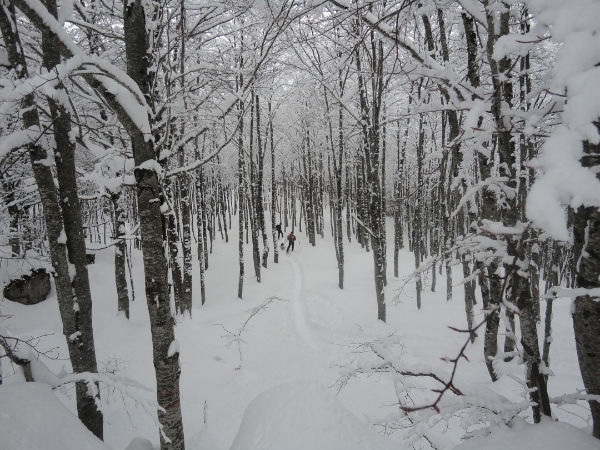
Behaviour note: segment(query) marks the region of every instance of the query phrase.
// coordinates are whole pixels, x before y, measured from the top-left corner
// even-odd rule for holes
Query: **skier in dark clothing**
[[[275,227],[278,234],[277,239],[279,239],[283,237],[283,233],[281,227],[281,223],[280,223],[275,226],[277,227]]]
[[[291,251],[294,251],[294,243],[296,239],[296,237],[293,233],[293,231],[287,236],[288,242],[288,246],[286,252],[287,253],[289,254],[291,247]]]

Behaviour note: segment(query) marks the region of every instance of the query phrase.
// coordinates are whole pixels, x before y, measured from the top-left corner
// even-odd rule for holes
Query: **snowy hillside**
[[[331,240],[318,238],[316,248],[307,244],[304,233],[299,234],[295,253],[281,256],[277,266],[270,261],[260,284],[248,277],[244,301],[236,297],[237,272],[231,267],[237,253],[237,243],[216,242],[206,275],[207,301],[203,307],[195,295],[192,319],[179,317],[175,333],[181,349],[181,395],[187,447],[200,450],[330,449],[453,448],[468,437],[497,431],[499,442],[520,442],[520,436],[547,436],[543,446],[525,448],[564,449],[564,441],[551,438],[553,432],[596,449],[596,441],[582,437],[577,429],[545,423],[543,432],[520,425],[520,420],[513,417],[514,430],[503,424],[524,407],[523,368],[517,360],[497,366],[503,375],[496,383],[491,384],[483,360],[481,335],[466,351],[469,360],[460,361],[455,383],[465,396],[446,395],[439,415],[430,410],[404,415],[398,404],[408,407],[423,405],[435,396],[429,389],[441,387],[423,378],[396,375],[390,367],[403,371],[435,373],[447,381],[452,366],[440,358],[456,356],[466,337],[448,327],[465,328],[464,302],[457,287],[454,299],[448,303],[440,288],[430,293],[427,279],[421,311],[416,308],[413,282],[398,290],[404,283],[390,277],[388,288],[388,324],[377,321],[370,255],[354,243],[347,246],[346,286],[343,292],[337,288],[337,269]],[[136,301],[132,302],[130,321],[117,314],[111,249],[101,251],[90,269],[94,306],[94,327],[100,371],[132,379],[151,388],[154,384],[147,310],[144,297],[140,254],[135,252],[134,271]],[[36,346],[56,359],[40,358],[56,373],[70,370],[55,297],[35,306],[23,306],[2,300],[3,328],[23,338],[42,335]],[[102,397],[105,425],[105,444],[112,449],[124,449],[134,437],[143,437],[159,445],[154,419],[135,399],[140,395],[151,401],[153,392],[132,391],[132,397],[112,388],[103,388]],[[569,299],[555,303],[554,338],[551,349],[550,396],[557,396],[582,389],[574,345]],[[554,408],[555,417],[586,431],[590,413],[584,402]],[[16,391],[5,391],[13,400],[0,402],[0,431],[12,427],[22,406],[14,398]],[[23,381],[17,368],[3,362],[4,391]],[[59,435],[64,432],[53,417],[27,416],[39,427],[52,427]],[[474,438],[462,448],[497,448],[492,438]],[[73,412],[72,388],[60,387],[54,391]],[[412,272],[412,254],[401,252],[402,278]],[[44,439],[38,449],[59,450]],[[0,443],[21,433],[0,433]],[[17,450],[16,439],[0,447]],[[477,321],[484,316],[477,307]],[[528,420],[528,412],[519,415]]]

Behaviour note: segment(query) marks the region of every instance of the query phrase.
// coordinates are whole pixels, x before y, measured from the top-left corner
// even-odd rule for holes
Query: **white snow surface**
[[[341,450],[397,450],[397,445],[377,434],[344,407],[328,389],[313,381],[303,381],[278,385],[257,396],[246,409],[237,435],[230,450],[293,450],[316,449]]]
[[[108,450],[109,448],[84,427],[77,417],[63,405],[47,384],[39,383],[16,383],[0,386],[0,448],[4,450]]]
[[[199,270],[194,256],[193,317],[177,317],[175,336],[179,346],[181,404],[187,449],[200,450],[279,448],[283,450],[303,448],[314,450],[365,448],[428,449],[431,441],[439,449],[453,449],[475,430],[488,435],[485,428],[494,415],[485,416],[485,411],[499,411],[495,420],[513,416],[511,407],[525,402],[523,384],[524,368],[516,358],[509,363],[498,362],[499,381],[491,383],[483,359],[483,332],[467,350],[468,357],[459,364],[455,383],[465,394],[465,398],[448,394],[440,416],[430,410],[412,416],[418,425],[407,424],[398,402],[410,407],[431,401],[436,383],[410,377],[393,377],[389,372],[360,375],[361,371],[382,363],[371,350],[375,350],[397,368],[436,373],[446,379],[452,367],[440,358],[454,358],[466,338],[448,327],[466,328],[462,287],[455,288],[453,301],[445,301],[445,276],[439,274],[436,292],[430,292],[431,272],[420,273],[424,284],[422,308],[416,308],[414,281],[403,286],[402,278],[414,271],[414,256],[405,249],[400,252],[400,279],[393,278],[392,243],[388,249],[387,323],[378,322],[374,289],[372,256],[354,242],[345,242],[345,290],[337,288],[337,263],[327,220],[325,238],[317,237],[316,247],[309,246],[305,233],[297,231],[296,250],[290,255],[280,252],[280,263],[275,265],[270,254],[268,270],[263,270],[261,284],[253,277],[251,244],[245,246],[246,272],[243,301],[237,298],[237,240],[215,241],[205,277],[207,301],[201,306],[198,284]],[[132,251],[132,270],[136,299],[130,303],[130,320],[118,313],[114,274],[114,248],[105,248],[96,252],[96,263],[88,267],[92,292],[94,332],[100,374],[114,375],[112,386],[100,380],[106,447],[123,450],[137,437],[145,439],[158,448],[155,383],[148,313],[144,291],[143,264],[140,251]],[[54,288],[45,302],[27,306],[0,299],[0,322],[3,332],[26,339],[41,335],[36,346],[55,360],[40,356],[40,361],[61,379],[71,372]],[[556,397],[582,389],[568,299],[554,301],[553,341],[550,356],[549,395]],[[574,442],[589,433],[589,408],[584,400],[552,407],[555,418],[575,426],[558,430]],[[9,399],[0,398],[0,414],[16,414],[8,418],[23,427],[33,420],[14,406],[32,397],[25,392],[26,384]],[[56,439],[71,435],[69,421],[55,419],[60,412],[37,418],[34,428],[50,430]],[[58,398],[76,422],[73,383],[43,393]],[[0,428],[1,450],[49,449],[44,436],[30,432],[31,445],[4,445],[8,436]],[[19,369],[1,358],[4,388],[24,381]],[[518,441],[521,434],[528,440],[527,427],[515,426],[502,432]],[[548,437],[543,450],[565,450],[562,441]],[[120,379],[133,380],[151,389],[131,391]],[[475,322],[483,319],[480,300],[475,307]],[[249,316],[271,298],[277,298],[249,320]],[[230,236],[237,236],[237,217],[233,217]],[[460,267],[454,267],[454,284],[461,282]],[[477,448],[486,449],[496,431]],[[58,385],[48,372],[41,379]],[[328,438],[339,441],[338,448],[325,443]],[[5,282],[10,271],[3,270],[0,275]],[[363,447],[351,445],[362,438]],[[531,448],[506,445],[506,449]],[[519,416],[530,421],[527,411]],[[258,436],[258,429],[264,429],[263,439]],[[394,235],[389,221],[388,236]]]
[[[489,436],[471,439],[459,446],[454,450],[497,450],[518,449],[537,450],[560,449],[585,450],[596,450],[600,448],[600,444],[597,439],[583,433],[568,424],[562,423],[557,423],[547,420],[535,425],[519,422],[510,429],[497,429]]]
[[[168,349],[168,354],[166,355],[170,358],[171,357],[180,351],[180,346],[178,341],[177,340],[173,340],[170,345]]]
[[[154,448],[152,444],[149,440],[142,438],[137,437],[133,439],[132,440],[125,450],[154,450]]]

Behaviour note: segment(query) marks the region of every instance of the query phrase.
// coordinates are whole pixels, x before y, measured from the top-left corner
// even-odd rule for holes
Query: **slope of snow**
[[[523,368],[518,359],[497,365],[502,377],[491,384],[483,359],[483,329],[459,366],[455,383],[467,396],[476,397],[485,405],[477,410],[462,409],[457,414],[437,415],[430,411],[412,417],[416,424],[408,422],[397,403],[410,407],[430,401],[437,384],[381,372],[360,375],[360,370],[379,362],[366,344],[372,344],[401,368],[447,374],[451,366],[440,358],[454,358],[466,337],[448,327],[466,327],[462,286],[455,287],[453,301],[445,301],[445,276],[439,276],[435,292],[430,291],[431,273],[423,273],[424,290],[421,310],[416,307],[414,282],[404,283],[402,278],[414,270],[414,256],[404,249],[400,254],[400,279],[392,278],[393,250],[388,248],[387,324],[378,321],[374,288],[372,255],[355,243],[345,242],[345,290],[337,288],[337,262],[327,222],[325,238],[317,237],[316,247],[310,246],[305,233],[297,232],[296,250],[292,255],[280,254],[280,264],[274,264],[270,254],[268,270],[262,269],[262,283],[258,283],[253,273],[251,244],[245,246],[246,270],[243,301],[237,298],[238,262],[238,242],[215,240],[206,275],[207,302],[200,305],[197,260],[194,264],[193,318],[177,318],[176,335],[182,370],[180,388],[187,449],[200,450],[251,449],[258,436],[250,428],[261,427],[269,432],[265,445],[275,445],[290,435],[287,443],[278,447],[285,450],[306,442],[315,450],[331,447],[316,445],[328,428],[348,448],[352,448],[343,435],[345,430],[384,450],[391,441],[397,450],[431,448],[430,441],[439,449],[454,449],[469,431],[486,426],[477,414],[492,405],[499,408],[524,401]],[[130,306],[130,321],[118,313],[113,264],[114,249],[98,250],[95,264],[89,267],[93,300],[93,318],[99,370],[132,379],[152,389],[141,394],[153,400],[155,381],[141,254],[134,250],[132,263],[135,297]],[[54,290],[46,301],[29,307],[0,299],[0,313],[9,316],[0,323],[10,334],[26,338],[41,336],[36,345],[57,359],[40,358],[56,373],[71,371]],[[123,450],[136,435],[159,446],[156,414],[120,392],[101,386],[105,426],[105,445],[116,450]],[[549,384],[550,397],[582,389],[574,342],[569,300],[555,301]],[[585,401],[553,408],[556,418],[586,430],[589,426],[589,409]],[[73,386],[67,386],[47,395],[55,395],[75,414]],[[22,379],[18,370],[2,359],[4,384],[21,383]],[[505,432],[516,439],[528,429],[515,427]],[[63,425],[50,421],[48,427],[62,434]],[[476,322],[482,320],[481,301],[475,306]],[[454,268],[454,284],[460,282],[461,266]],[[230,236],[237,236],[237,220],[234,216]],[[548,441],[544,450],[565,449]],[[461,400],[450,393],[446,404]],[[344,388],[332,399],[345,376]],[[0,449],[4,449],[3,437],[0,433]]]
[[[103,443],[84,427],[77,417],[65,407],[47,385],[39,383],[14,383],[0,387],[0,448],[10,450],[105,450],[109,449]]]
[[[300,382],[296,383],[286,383],[270,389],[256,397],[246,408],[239,431],[230,450],[292,450],[315,449],[342,450],[388,450],[397,449],[397,445],[372,431],[367,424],[361,421],[338,402],[331,392],[315,382]]]
[[[554,422],[548,420],[536,425],[519,422],[512,428],[494,430],[490,436],[471,439],[455,448],[455,450],[501,450],[527,448],[527,450],[557,450],[561,449],[586,450],[597,450],[600,446],[599,440],[594,438],[569,424]]]

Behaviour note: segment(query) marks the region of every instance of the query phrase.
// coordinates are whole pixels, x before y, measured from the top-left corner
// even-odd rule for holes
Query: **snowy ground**
[[[201,307],[199,295],[194,296],[193,318],[179,319],[176,334],[181,346],[181,397],[187,448],[194,449],[325,449],[455,448],[467,432],[476,436],[483,410],[524,401],[523,386],[516,380],[523,377],[523,368],[515,361],[502,366],[503,377],[492,386],[483,361],[481,335],[467,351],[469,361],[460,362],[456,385],[470,398],[478,398],[484,408],[465,410],[463,401],[449,394],[442,417],[428,413],[415,415],[411,427],[398,409],[399,399],[407,406],[419,405],[431,398],[430,386],[421,380],[394,378],[388,373],[374,373],[349,379],[344,377],[378,359],[372,352],[365,352],[367,342],[391,358],[401,368],[447,373],[450,368],[441,358],[455,356],[466,337],[448,327],[466,327],[462,287],[456,287],[453,301],[445,301],[445,279],[439,275],[437,292],[432,292],[426,279],[421,310],[417,310],[413,282],[399,293],[400,282],[392,277],[391,246],[389,252],[387,325],[376,320],[377,310],[374,297],[372,256],[355,243],[345,244],[346,258],[345,290],[337,289],[337,266],[331,237],[317,238],[317,247],[309,246],[305,233],[297,233],[296,251],[291,255],[280,254],[280,264],[274,265],[271,258],[260,285],[253,275],[250,246],[246,246],[246,274],[243,300],[237,299],[237,241],[215,242],[206,275],[207,303]],[[136,253],[133,268],[136,291],[129,321],[117,314],[112,249],[100,251],[90,271],[94,303],[94,322],[99,370],[131,378],[149,386],[154,386],[150,336],[143,286],[141,254]],[[70,371],[55,296],[40,304],[26,307],[4,300],[0,302],[0,313],[13,316],[2,323],[4,329],[22,337],[43,335],[38,345],[60,359],[44,360],[54,372]],[[153,418],[132,400],[116,390],[104,390],[105,444],[114,449],[124,449],[135,435],[159,444]],[[551,367],[555,375],[548,380],[551,397],[583,388],[578,369],[569,310],[571,302],[567,299],[555,303]],[[565,448],[551,433],[580,439],[578,448],[600,448],[596,441],[566,426],[555,427],[549,422],[542,433],[530,430],[525,424],[515,427],[517,434],[543,436],[544,449]],[[589,432],[589,413],[584,403],[555,409],[556,418]],[[400,272],[403,277],[413,271],[414,257],[405,250],[401,253]],[[479,442],[475,436],[464,448],[497,448],[493,437]],[[13,368],[4,364],[4,384],[22,381]],[[498,440],[506,448],[520,448],[507,437],[513,431],[501,429]],[[73,410],[72,392],[67,387],[60,391],[61,400]],[[12,406],[0,405],[0,449],[2,442],[3,413]],[[257,307],[263,308],[241,328]],[[478,321],[482,318],[480,302],[476,307]],[[142,391],[141,395],[151,399],[154,394]],[[235,224],[230,236],[237,236]]]

